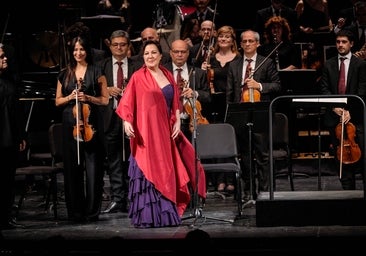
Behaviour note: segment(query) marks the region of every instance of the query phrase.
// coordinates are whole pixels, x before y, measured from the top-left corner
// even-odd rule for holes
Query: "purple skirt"
[[[162,195],[159,191],[155,189],[154,185],[146,179],[140,168],[138,167],[134,157],[130,156],[129,160],[130,162],[128,171],[129,179],[129,193],[128,195],[130,203],[129,210],[129,218],[131,218],[131,223],[134,227],[139,228],[165,227],[172,226],[177,226],[181,224],[181,219],[177,211],[176,205]]]

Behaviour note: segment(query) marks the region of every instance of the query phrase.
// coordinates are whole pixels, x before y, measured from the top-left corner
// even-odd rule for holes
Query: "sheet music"
[[[308,102],[325,103],[343,103],[347,104],[347,98],[296,98],[291,100],[294,102]]]

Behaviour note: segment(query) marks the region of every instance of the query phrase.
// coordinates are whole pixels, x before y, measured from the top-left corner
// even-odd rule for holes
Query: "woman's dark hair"
[[[156,47],[157,47],[160,54],[162,54],[163,50],[162,52],[162,48],[159,42],[155,40],[147,40],[143,43],[142,50],[142,54],[143,54],[147,45],[151,45],[152,44],[156,45]]]
[[[68,69],[68,73],[65,82],[65,86],[67,86],[72,78],[72,76],[75,70],[77,63],[74,57],[73,56],[73,52],[75,48],[76,43],[79,42],[79,44],[83,47],[86,52],[86,57],[85,61],[89,64],[93,64],[92,50],[91,46],[90,41],[83,37],[79,36],[77,36],[71,40],[71,42],[69,46],[69,53],[70,59]]]
[[[339,37],[347,37],[350,42],[354,42],[355,38],[355,37],[353,32],[347,29],[343,29],[339,31],[336,34],[336,38]]]

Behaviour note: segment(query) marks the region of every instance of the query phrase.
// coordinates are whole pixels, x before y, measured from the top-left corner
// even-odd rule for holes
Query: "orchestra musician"
[[[195,70],[195,76],[193,77],[192,72],[193,66],[187,62],[189,54],[189,47],[187,42],[180,39],[178,39],[172,42],[171,47],[170,54],[172,61],[163,65],[172,72],[177,83],[178,83],[177,78],[178,69],[181,68],[181,76],[183,79],[183,84],[177,86],[183,86],[182,90],[181,99],[183,107],[183,110],[180,115],[181,119],[181,128],[183,132],[190,141],[192,138],[192,133],[190,130],[191,116],[189,116],[190,111],[186,111],[184,106],[194,108],[191,106],[185,104],[191,104],[186,99],[191,99],[195,96],[197,100],[201,103],[202,108],[204,108],[210,103],[211,99],[209,90],[207,80],[206,72],[201,69],[197,68]]]
[[[58,76],[55,103],[57,107],[62,107],[63,143],[64,183],[65,197],[68,219],[75,222],[94,221],[98,221],[102,200],[104,168],[103,133],[103,125],[99,107],[103,105],[107,105],[109,100],[106,78],[102,73],[102,69],[93,63],[93,58],[90,43],[86,38],[80,37],[76,37],[71,41],[69,52],[72,57],[68,66],[59,72]]]
[[[246,92],[250,88],[260,93],[260,101],[265,101],[270,102],[281,89],[279,75],[274,61],[261,55],[257,54],[257,49],[260,44],[260,35],[255,31],[251,30],[247,30],[242,32],[240,36],[242,49],[244,53],[243,58],[238,59],[231,62],[228,69],[226,99],[228,103],[238,103],[242,102],[242,94]],[[249,145],[248,127],[245,127],[237,132],[240,147],[239,151],[242,155],[242,163],[244,167],[243,177],[244,181],[244,200],[256,199],[258,193],[262,191],[268,191],[269,181],[269,143],[268,132],[252,132],[252,139],[258,174],[258,191],[256,191],[256,183],[253,178],[252,191],[250,191],[250,170],[250,164],[253,159],[250,159],[251,153],[251,145]],[[248,65],[251,65],[252,75],[245,79],[245,71]],[[253,127],[257,125],[254,122]]]
[[[354,34],[350,31],[343,29],[336,34],[336,46],[338,54],[325,62],[323,72],[319,83],[321,95],[356,95],[365,100],[366,94],[366,73],[363,71],[366,70],[366,62],[363,60],[353,55],[351,50],[354,42]],[[334,107],[327,108],[324,118],[324,125],[329,128],[333,145],[337,147],[342,144],[336,137],[335,127],[340,123],[346,125],[351,122],[356,126],[355,139],[363,153],[363,143],[364,139],[363,128],[363,123],[364,117],[361,104],[349,98],[346,108]],[[352,190],[356,189],[356,175],[360,170],[363,175],[363,159],[361,156],[360,161],[350,164],[342,163],[340,167],[340,181],[343,189],[348,190]],[[340,74],[340,57],[345,57],[344,63],[345,65],[345,92],[341,92],[338,85]],[[340,165],[339,159],[343,159],[337,155],[338,161]]]
[[[196,67],[200,68],[202,67],[202,63],[207,60],[208,56],[211,55],[214,44],[216,39],[216,35],[215,24],[210,20],[206,20],[201,23],[201,24],[199,33],[202,39],[199,43],[194,44],[190,49],[190,55],[188,61],[188,62],[193,64]]]
[[[123,130],[122,121],[115,112],[120,98],[123,94],[124,89],[131,75],[136,69],[133,64],[133,62],[128,56],[128,51],[131,44],[129,35],[126,31],[120,30],[116,30],[111,33],[109,40],[107,40],[108,46],[112,55],[101,62],[101,65],[106,77],[108,86],[109,102],[106,107],[101,107],[104,121],[104,128],[106,157],[108,167],[107,172],[109,176],[111,201],[101,213],[127,212],[128,200],[128,186],[127,182],[128,178],[127,172],[128,168],[128,158],[130,154],[129,140],[125,135]],[[119,62],[121,62],[122,74],[122,79],[120,82],[118,74]]]
[[[0,202],[2,209],[0,212],[0,230],[19,228],[24,226],[17,223],[12,212],[15,196],[15,173],[18,162],[19,152],[26,150],[26,136],[24,127],[25,119],[19,100],[19,76],[16,63],[15,50],[11,46],[0,43],[0,158],[1,162],[0,183]]]

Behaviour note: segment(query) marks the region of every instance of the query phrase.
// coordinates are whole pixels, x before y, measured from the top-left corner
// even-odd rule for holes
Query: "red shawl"
[[[179,95],[178,88],[174,81],[172,73],[162,66],[160,68],[173,86],[174,90],[174,97],[170,113],[168,113],[166,101],[161,89],[144,64],[144,66],[132,75],[116,111],[121,118],[133,124],[136,137],[130,140],[131,152],[137,163],[147,180],[154,184],[155,188],[162,193],[163,196],[176,203],[178,209],[178,213],[182,216],[190,200],[189,186],[196,190],[196,169],[194,148],[187,138],[180,132],[179,136],[174,140],[171,139],[172,127],[176,120],[176,110],[178,109]],[[198,163],[197,171],[199,174],[198,183],[198,193],[202,198],[206,198],[206,185],[205,174],[201,164]]]

